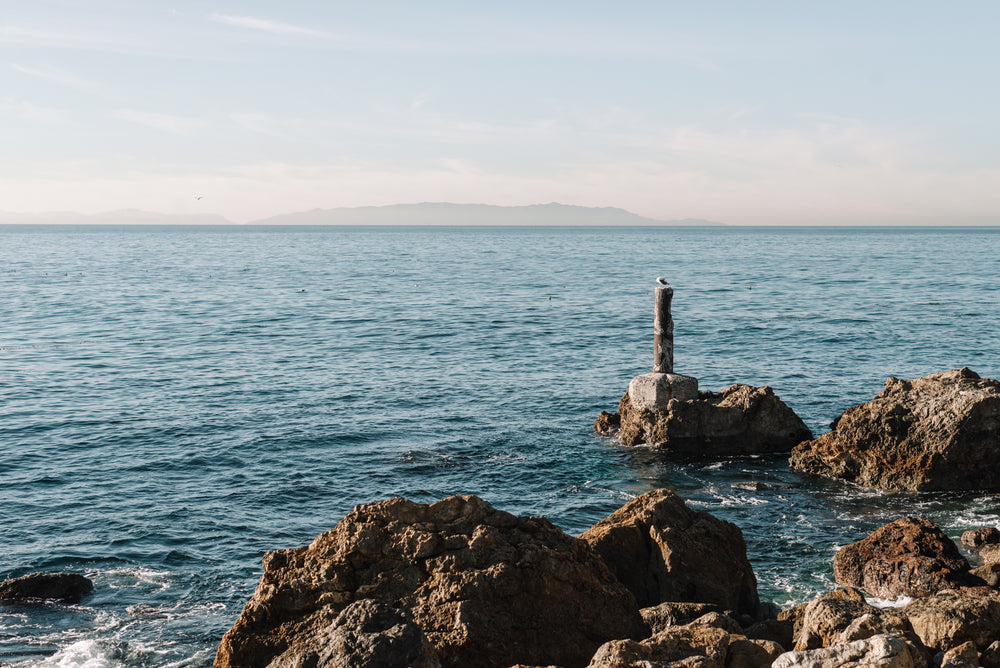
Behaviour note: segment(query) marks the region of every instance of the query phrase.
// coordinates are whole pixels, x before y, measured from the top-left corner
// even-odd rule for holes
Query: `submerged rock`
[[[616,580],[587,542],[567,535],[542,517],[517,517],[495,509],[476,496],[454,496],[429,505],[398,498],[355,507],[334,529],[317,537],[309,546],[266,554],[261,582],[232,629],[225,634],[215,660],[215,667],[263,668],[287,652],[320,656],[340,613],[357,601],[368,599],[396,608],[422,630],[443,666],[510,666],[514,664],[584,666],[598,646],[608,640],[638,637],[643,624],[633,595]],[[346,664],[333,661],[327,664],[302,664],[316,666]]]
[[[938,526],[926,519],[903,517],[875,531],[865,538],[844,547],[837,552],[834,559],[834,574],[839,584],[862,588],[873,596],[891,599],[903,596],[919,597],[932,595],[940,590],[971,584],[968,572],[969,565],[954,543]]]
[[[79,574],[67,573],[34,573],[0,582],[0,602],[7,603],[29,602],[43,600],[56,600],[69,603],[79,602],[83,596],[93,591],[93,584],[91,580]]]
[[[676,454],[714,457],[779,452],[787,452],[798,443],[812,438],[812,434],[801,419],[773,393],[771,388],[735,384],[718,393],[701,392],[693,399],[671,399],[662,410],[634,405],[627,391],[620,402],[618,414],[602,413],[595,425],[595,430],[602,435],[617,435],[624,445],[652,444]]]
[[[746,555],[746,548],[741,529],[705,512],[697,512],[687,507],[682,499],[669,490],[662,489],[649,492],[635,499],[581,535],[604,559],[616,576],[633,594],[641,607],[654,606],[665,601],[712,603],[741,614],[757,616],[759,605],[756,578]]]
[[[795,447],[790,460],[792,468],[804,472],[844,479],[861,485],[886,489],[923,491],[946,490],[1000,490],[1000,406],[1000,382],[981,378],[967,367],[911,380],[888,379],[883,390],[872,401],[846,410],[832,425],[832,431]]]

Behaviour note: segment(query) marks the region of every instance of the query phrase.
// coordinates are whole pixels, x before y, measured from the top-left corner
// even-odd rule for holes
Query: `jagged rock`
[[[878,635],[865,639],[837,645],[832,647],[801,651],[788,652],[779,656],[772,664],[772,668],[925,668],[926,663],[922,654],[919,650],[900,637],[891,635]]]
[[[940,668],[979,668],[979,654],[974,643],[970,642],[966,642],[943,653],[940,664]]]
[[[333,618],[355,601],[372,598],[405,612],[423,631],[444,666],[507,667],[516,664],[584,666],[600,644],[610,639],[637,637],[643,625],[633,596],[618,582],[586,542],[566,535],[543,518],[514,516],[495,509],[476,496],[454,496],[432,504],[420,504],[399,498],[355,507],[334,529],[319,536],[308,546],[268,553],[263,560],[264,572],[254,594],[231,630],[224,635],[214,663],[217,668],[266,666],[294,645],[298,637],[321,637]]]
[[[681,666],[707,668],[766,668],[777,655],[778,648],[767,641],[752,641],[739,634],[730,632],[732,620],[715,612],[685,625],[668,627],[644,641],[619,640],[608,642],[601,646],[592,658],[589,668],[673,668]]]
[[[837,552],[834,559],[834,572],[838,584],[861,587],[874,597],[888,598],[929,596],[938,591],[969,583],[968,571],[969,565],[952,540],[930,520],[904,517],[877,530],[864,539],[846,546]]]
[[[70,573],[33,573],[27,575],[0,582],[0,602],[7,603],[14,603],[47,600],[56,600],[68,603],[75,603],[80,601],[82,597],[93,590],[93,581],[81,575]]]
[[[319,611],[312,624],[318,633],[297,635],[289,648],[268,664],[268,668],[341,668],[347,666],[354,668],[394,668],[398,666],[413,668],[441,668],[436,652],[420,628],[400,611],[388,604],[370,599],[362,599],[347,606],[325,627],[319,618],[328,618],[332,613],[328,610]]]
[[[937,652],[946,651],[968,641],[974,642],[977,648],[985,649],[992,642],[1000,637],[1000,593],[994,591],[977,596],[969,596],[946,590],[932,596],[915,600],[899,610],[908,620],[913,630],[925,647]]]
[[[961,537],[961,541],[964,545],[975,548],[981,547],[985,545],[993,545],[1000,544],[1000,530],[993,527],[987,527],[978,529],[965,531]]]
[[[641,616],[650,629],[653,635],[670,626],[684,625],[709,613],[724,613],[722,606],[708,603],[694,603],[666,601],[653,606],[640,609]]]
[[[652,444],[676,454],[711,457],[779,452],[787,452],[798,443],[812,438],[812,434],[801,419],[773,393],[771,388],[735,384],[718,393],[700,392],[698,398],[686,400],[670,399],[664,411],[633,406],[627,391],[619,403],[620,440],[624,445]],[[599,418],[595,428],[611,423],[613,413],[607,418]]]
[[[774,619],[768,619],[756,623],[752,625],[745,630],[745,635],[750,639],[771,641],[782,648],[781,652],[794,647],[794,623],[789,619],[784,620]]]
[[[1000,545],[985,545],[978,550],[978,557],[983,565],[987,565],[1000,563]]]
[[[979,567],[971,571],[972,575],[982,580],[987,586],[995,588],[1000,587],[1000,563],[990,563]]]
[[[653,606],[665,601],[714,603],[739,614],[755,615],[759,607],[756,578],[746,555],[746,549],[741,530],[733,524],[718,519],[707,513],[690,510],[681,498],[668,490],[658,489],[638,497],[581,535],[604,559],[616,576],[635,596],[641,607]]]
[[[895,490],[933,491],[940,490],[1000,489],[1000,468],[994,464],[1000,460],[1000,382],[980,378],[974,371],[964,368],[910,380],[888,379],[883,390],[872,401],[848,409],[831,425],[832,431],[795,447],[790,460],[792,468],[804,472],[845,479],[860,485]]]
[[[612,436],[618,433],[621,423],[620,413],[610,413],[606,411],[602,411],[595,422],[594,429],[598,434],[606,436]]]
[[[903,637],[915,645],[920,644],[905,617],[895,610],[880,610],[848,594],[855,590],[840,590],[819,597],[806,605],[801,624],[795,639],[794,650],[801,651],[833,646],[876,636],[889,634]]]
[[[981,652],[979,660],[982,668],[1000,668],[1000,640],[998,640],[993,642],[985,649]]]

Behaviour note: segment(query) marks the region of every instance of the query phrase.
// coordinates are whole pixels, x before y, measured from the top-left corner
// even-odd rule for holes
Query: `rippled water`
[[[43,228],[0,226],[0,578],[40,570],[84,572],[95,581],[95,593],[78,605],[0,606],[0,663],[31,666],[206,666],[256,584],[264,550],[302,545],[334,525],[353,505],[399,494],[423,502],[456,493],[476,493],[510,513],[543,515],[576,534],[638,494],[663,485],[743,529],[763,596],[787,606],[832,585],[832,552],[903,513],[930,516],[956,535],[967,527],[1000,524],[997,494],[891,495],[793,474],[782,457],[678,462],[645,448],[625,449],[592,434],[595,415],[616,405],[629,380],[652,365],[652,291],[655,275],[666,275],[674,287],[675,367],[716,391],[734,382],[770,385],[819,435],[843,409],[874,397],[887,376],[912,377],[965,365],[988,377],[1000,377],[1000,229],[499,228]]]

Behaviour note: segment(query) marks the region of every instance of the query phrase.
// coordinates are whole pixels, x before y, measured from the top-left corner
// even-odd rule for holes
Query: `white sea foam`
[[[51,656],[36,662],[27,662],[16,665],[26,668],[85,668],[113,668],[123,665],[112,657],[115,652],[113,648],[108,648],[106,644],[96,640],[81,640],[61,649]]]
[[[905,596],[894,599],[888,599],[873,597],[865,597],[868,604],[880,609],[887,608],[897,608],[902,607],[912,602],[915,599]]]

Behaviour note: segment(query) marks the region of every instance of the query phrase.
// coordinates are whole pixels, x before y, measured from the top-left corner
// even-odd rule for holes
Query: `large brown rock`
[[[974,371],[964,368],[910,380],[888,379],[883,390],[872,401],[846,410],[832,425],[832,431],[795,447],[790,460],[792,468],[804,472],[845,479],[860,485],[887,489],[924,491],[939,490],[1000,489],[1000,387],[1000,382],[980,378]]]
[[[454,496],[432,504],[420,504],[399,498],[355,507],[334,529],[317,537],[309,546],[266,554],[261,582],[232,629],[223,636],[214,666],[248,668],[266,666],[289,650],[308,653],[308,637],[323,643],[337,615],[355,601],[370,599],[393,606],[415,622],[434,648],[442,666],[585,665],[602,642],[637,636],[643,626],[633,595],[619,583],[586,542],[567,535],[543,518],[517,517],[495,509],[475,496]]]
[[[740,529],[705,512],[697,512],[687,507],[682,499],[669,490],[658,489],[639,496],[580,536],[604,558],[616,576],[635,596],[641,607],[654,606],[665,601],[713,603],[741,614],[757,615],[759,606],[756,578],[746,555],[746,546]]]
[[[721,456],[782,452],[787,452],[798,443],[812,438],[812,434],[801,419],[773,393],[771,388],[735,384],[718,393],[700,392],[698,398],[689,400],[671,399],[664,410],[635,407],[626,392],[620,402],[618,414],[602,413],[595,425],[597,432],[606,435],[616,434],[624,445],[651,444],[676,454],[714,457]]]
[[[834,574],[839,584],[863,588],[874,597],[895,598],[902,596],[920,597],[931,595],[938,591],[970,583],[968,572],[969,565],[954,543],[942,530],[929,520],[904,517],[882,527],[863,539],[845,546],[836,553],[834,560]]]
[[[915,600],[899,610],[909,621],[914,632],[926,647],[936,652],[946,651],[971,640],[982,651],[1000,637],[1000,593],[994,592],[975,596],[965,595],[957,591],[945,590],[933,596]]]

